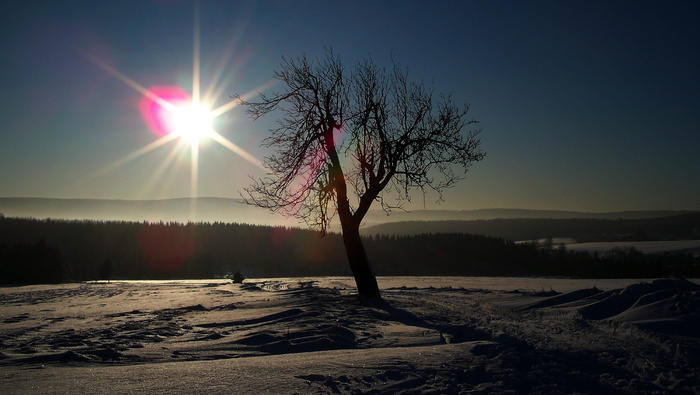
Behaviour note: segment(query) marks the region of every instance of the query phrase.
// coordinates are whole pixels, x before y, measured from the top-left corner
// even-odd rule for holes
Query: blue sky
[[[211,87],[219,94],[215,107],[228,103],[231,95],[252,92],[269,83],[283,56],[322,56],[325,46],[332,47],[348,68],[369,55],[380,65],[390,66],[392,60],[408,70],[410,78],[434,85],[436,92],[451,92],[455,101],[470,104],[470,116],[480,122],[482,147],[488,156],[470,169],[467,179],[445,194],[446,202],[438,207],[428,195],[426,207],[451,209],[516,208],[603,211],[662,209],[700,209],[700,166],[697,159],[700,128],[700,3],[692,1],[661,2],[631,1],[345,1],[200,1],[201,90],[204,97]],[[44,1],[12,1],[4,3],[0,40],[0,197],[148,199],[196,196],[239,197],[239,191],[263,171],[217,142],[204,141],[199,149],[196,191],[191,186],[191,156],[188,148],[173,141],[121,165],[125,158],[157,139],[141,117],[138,106],[144,95],[116,76],[117,72],[143,87],[178,86],[192,92],[194,9],[192,1],[160,0]],[[260,159],[266,153],[259,147],[274,119],[252,122],[238,106],[215,119],[218,134]]]

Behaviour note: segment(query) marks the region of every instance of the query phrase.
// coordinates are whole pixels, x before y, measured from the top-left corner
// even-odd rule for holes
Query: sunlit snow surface
[[[0,376],[4,393],[455,393],[465,392],[486,393],[698,393],[700,286],[697,281],[671,280],[579,280],[544,278],[379,277],[383,300],[358,299],[351,277],[320,277],[316,278],[250,279],[239,285],[226,280],[170,281],[127,281],[0,288]]]

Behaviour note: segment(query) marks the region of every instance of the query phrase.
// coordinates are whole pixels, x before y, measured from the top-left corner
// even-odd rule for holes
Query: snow
[[[674,241],[649,241],[627,242],[598,242],[571,244],[567,244],[566,249],[574,251],[587,251],[591,253],[596,252],[602,254],[616,248],[633,248],[645,254],[656,254],[682,252],[694,252],[696,255],[700,250],[700,240],[676,240]]]
[[[542,278],[379,277],[383,300],[357,298],[351,277],[252,279],[240,285],[222,280],[200,281],[154,281],[41,285],[0,288],[0,376],[5,394],[58,393],[353,393],[700,393],[700,287],[697,280],[581,280]]]

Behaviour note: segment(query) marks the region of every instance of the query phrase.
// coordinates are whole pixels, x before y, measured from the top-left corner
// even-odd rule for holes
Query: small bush
[[[237,271],[233,274],[232,279],[233,283],[241,283],[243,282],[245,278],[244,277],[240,272],[241,271]]]

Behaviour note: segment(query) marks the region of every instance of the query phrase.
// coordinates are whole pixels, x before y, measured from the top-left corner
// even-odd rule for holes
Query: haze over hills
[[[167,222],[210,222],[243,223],[267,225],[297,226],[296,222],[278,214],[274,214],[262,209],[245,204],[241,199],[215,198],[184,198],[157,200],[118,200],[84,199],[26,198],[0,198],[0,212],[6,216],[20,217],[89,220]]]
[[[365,221],[365,226],[370,226],[381,223],[413,221],[466,221],[500,219],[615,219],[622,219],[626,220],[633,219],[643,219],[663,217],[681,214],[692,213],[692,211],[655,210],[647,211],[595,212],[586,212],[551,210],[507,209],[495,209],[459,210],[418,210],[407,212],[393,210],[389,216],[381,210],[375,210],[369,213]]]
[[[305,227],[293,219],[245,204],[241,199],[203,197],[205,198],[184,198],[157,200],[117,200],[2,197],[0,201],[0,213],[9,217],[46,218],[88,220],[170,222],[210,222],[243,223],[278,226]],[[648,211],[631,211],[600,213],[546,210],[510,209],[441,210],[392,211],[389,215],[381,209],[375,209],[368,213],[363,223],[365,229],[380,224],[409,221],[415,222],[430,221],[466,221],[500,219],[616,219],[631,220],[663,217],[689,213],[694,211],[672,211],[668,210]]]

